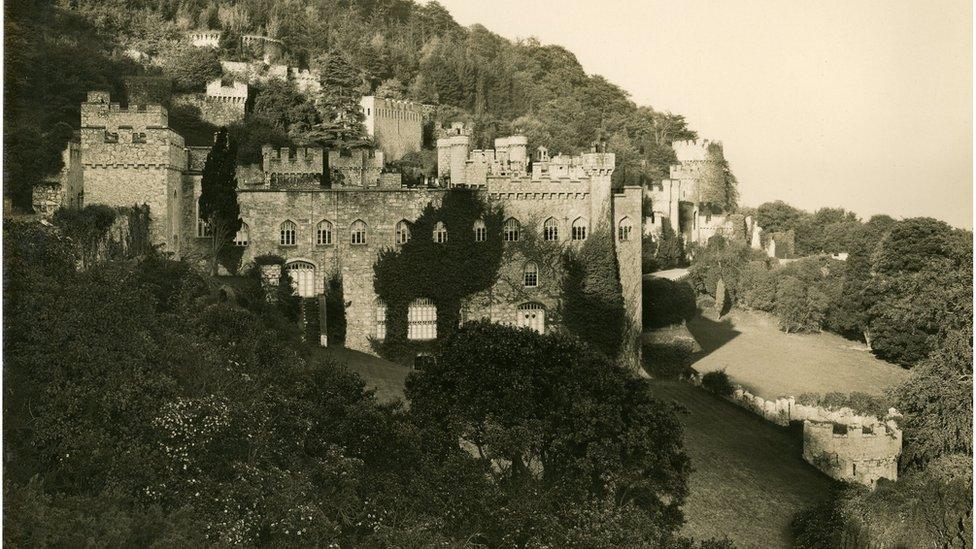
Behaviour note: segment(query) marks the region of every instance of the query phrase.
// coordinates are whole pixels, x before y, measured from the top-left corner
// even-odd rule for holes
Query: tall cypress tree
[[[203,169],[199,202],[199,215],[209,228],[211,240],[210,261],[211,274],[216,276],[218,272],[218,261],[222,254],[233,245],[233,238],[242,225],[236,191],[236,145],[229,140],[227,130],[222,128],[216,134],[213,146],[209,152]]]

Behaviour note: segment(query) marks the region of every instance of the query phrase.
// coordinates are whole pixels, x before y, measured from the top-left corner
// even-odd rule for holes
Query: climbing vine
[[[618,357],[626,329],[626,315],[613,236],[605,229],[594,231],[581,247],[568,249],[564,255],[563,263],[566,273],[563,286],[564,301],[563,311],[565,326],[581,339],[612,358]]]
[[[90,205],[80,209],[61,208],[55,212],[52,221],[73,244],[81,268],[86,268],[100,261],[120,260],[143,256],[152,251],[149,234],[150,215],[148,206],[142,206],[115,208],[103,205]]]
[[[503,252],[502,230],[503,214],[500,208],[490,206],[471,190],[453,189],[446,192],[440,205],[429,204],[410,226],[411,239],[398,248],[381,251],[374,267],[374,287],[379,297],[386,305],[386,338],[382,341],[373,341],[374,350],[391,360],[404,361],[431,347],[433,343],[408,341],[408,308],[414,300],[425,298],[432,300],[437,309],[437,334],[441,337],[453,331],[458,324],[462,300],[478,292],[487,290],[496,282]],[[447,242],[435,242],[433,235],[438,223],[442,223],[447,232]],[[485,241],[476,241],[475,224],[480,219],[485,225]]]

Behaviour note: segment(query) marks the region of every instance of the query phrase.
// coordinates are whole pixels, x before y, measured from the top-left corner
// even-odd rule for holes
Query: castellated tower
[[[169,251],[178,250],[180,209],[183,198],[182,174],[187,164],[183,138],[168,128],[167,110],[160,105],[120,107],[118,103],[111,103],[108,92],[93,91],[81,106],[80,147],[84,186],[84,202],[121,207],[148,204],[152,218],[151,239]]]

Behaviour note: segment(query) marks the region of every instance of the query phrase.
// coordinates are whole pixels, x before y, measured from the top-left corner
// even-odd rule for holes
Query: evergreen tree
[[[226,129],[220,129],[216,135],[214,143],[208,155],[203,169],[199,202],[199,215],[208,228],[211,240],[210,261],[211,274],[215,276],[218,271],[218,262],[226,251],[231,247],[234,236],[241,226],[240,213],[236,191],[237,184],[235,171],[236,161],[236,145],[229,140]]]

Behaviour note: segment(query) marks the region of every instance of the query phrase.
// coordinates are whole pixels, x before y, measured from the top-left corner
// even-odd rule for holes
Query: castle
[[[318,148],[280,149],[265,145],[261,166],[244,166],[238,172],[238,200],[243,224],[235,239],[245,263],[267,253],[281,256],[303,298],[325,293],[327,276],[341,275],[347,322],[346,346],[372,353],[371,341],[384,338],[386,306],[378,300],[373,285],[373,266],[380,251],[400,245],[410,238],[449,238],[446,234],[410,235],[410,225],[429,204],[439,205],[445,193],[454,188],[467,189],[504,210],[504,241],[517,241],[535,230],[542,241],[575,247],[597,232],[609,234],[615,243],[628,326],[623,357],[634,368],[640,362],[641,301],[641,224],[643,192],[640,187],[626,187],[616,192],[610,187],[615,155],[596,150],[577,156],[550,156],[542,147],[530,165],[524,135],[497,139],[493,150],[471,150],[467,134],[437,140],[440,186],[402,187],[398,174],[382,172],[388,154],[405,154],[420,135],[421,117],[393,115],[399,127],[395,132],[379,121],[374,134],[379,150],[325,151]],[[174,257],[195,260],[204,256],[209,232],[197,213],[203,166],[210,147],[186,147],[183,138],[169,127],[166,108],[156,105],[122,108],[104,92],[93,92],[81,107],[81,130],[66,152],[69,158],[55,197],[46,186],[37,195],[68,208],[97,203],[113,206],[150,205],[152,239]],[[466,302],[462,320],[481,318],[547,331],[557,326],[562,294],[550,265],[538,265],[506,247],[497,284]],[[428,300],[419,300],[410,307],[409,339],[435,339],[437,310]],[[397,112],[417,114],[408,104],[373,101],[374,119]],[[328,186],[321,185],[325,155],[331,169],[341,174]]]

